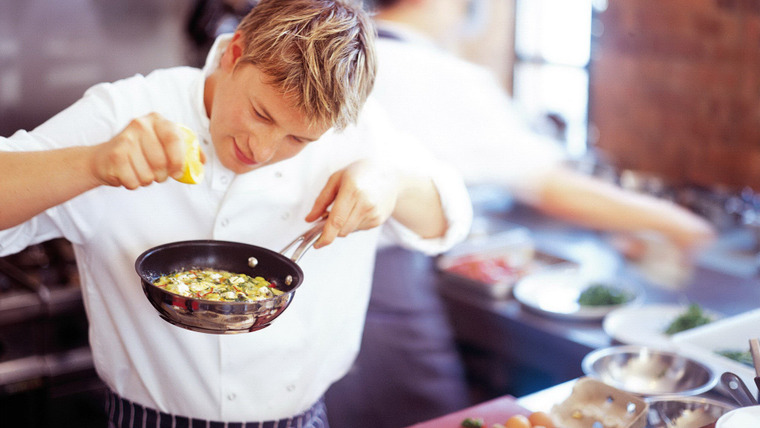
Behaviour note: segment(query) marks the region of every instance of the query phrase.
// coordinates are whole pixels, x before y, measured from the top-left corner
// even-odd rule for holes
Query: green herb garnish
[[[622,304],[629,301],[633,298],[632,294],[622,290],[616,289],[606,285],[600,284],[594,284],[584,290],[580,295],[578,299],[578,303],[583,306],[605,306]]]
[[[674,319],[665,331],[665,334],[670,335],[703,325],[707,324],[713,321],[713,318],[705,314],[700,305],[691,303],[685,312]]]
[[[749,350],[745,351],[733,350],[720,350],[715,352],[720,355],[740,363],[747,365],[751,367],[754,365],[752,356]]]
[[[483,419],[481,418],[467,418],[462,421],[461,426],[463,428],[480,428],[484,427],[485,423]]]

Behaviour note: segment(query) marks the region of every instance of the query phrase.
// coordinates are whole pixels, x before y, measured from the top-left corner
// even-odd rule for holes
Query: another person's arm
[[[556,168],[541,175],[537,195],[527,203],[546,213],[571,222],[594,229],[613,232],[657,231],[683,250],[695,250],[707,245],[715,238],[715,231],[710,223],[696,214],[669,201],[623,189],[617,186],[566,168]]]

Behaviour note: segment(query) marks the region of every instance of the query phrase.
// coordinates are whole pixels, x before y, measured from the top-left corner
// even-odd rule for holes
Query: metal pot
[[[320,236],[327,218],[323,218],[310,229],[285,247],[280,253],[258,246],[235,242],[212,240],[184,241],[164,244],[147,250],[136,259],[135,268],[141,279],[143,291],[150,302],[164,320],[177,326],[198,332],[218,334],[231,334],[255,331],[266,327],[288,307],[294,296],[295,291],[303,281],[303,272],[297,263],[303,254]],[[156,279],[163,275],[191,268],[200,268],[224,270],[237,273],[263,277],[284,293],[269,299],[252,302],[234,302],[212,301],[182,296],[168,291],[152,284]],[[283,255],[294,247],[296,248],[290,257]]]

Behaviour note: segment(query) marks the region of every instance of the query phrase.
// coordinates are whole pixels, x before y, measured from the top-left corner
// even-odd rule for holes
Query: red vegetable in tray
[[[467,255],[460,258],[455,261],[446,269],[448,272],[457,274],[481,282],[490,284],[500,282],[512,282],[519,278],[522,274],[522,269],[511,266],[506,258],[500,257],[485,257],[481,255]]]

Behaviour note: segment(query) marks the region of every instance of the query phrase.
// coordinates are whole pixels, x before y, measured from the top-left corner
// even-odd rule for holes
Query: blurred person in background
[[[516,110],[510,97],[490,71],[460,58],[443,48],[463,32],[472,0],[374,0],[375,18],[378,28],[378,74],[373,94],[388,111],[395,125],[415,136],[439,157],[458,167],[468,184],[497,184],[504,187],[519,201],[553,217],[587,228],[628,236],[651,232],[663,238],[662,244],[673,249],[674,281],[684,281],[683,272],[689,270],[695,252],[712,242],[715,236],[714,228],[701,217],[669,201],[625,190],[615,185],[576,171],[567,166],[566,154],[558,142],[532,131]],[[386,272],[375,277],[360,355],[351,372],[328,391],[327,403],[334,428],[369,427],[397,428],[449,413],[470,405],[464,373],[441,302],[430,278],[403,278]],[[394,263],[425,263],[409,255],[395,258]],[[381,248],[377,258],[395,257]]]
[[[255,6],[255,0],[195,0],[185,27],[186,33],[191,46],[189,53],[189,59],[190,65],[202,67],[204,63],[208,52],[218,36],[234,31],[238,24],[248,12]]]

